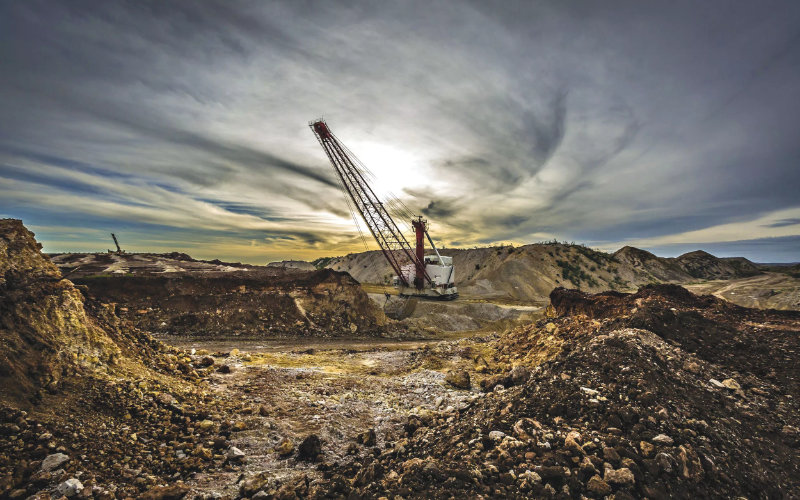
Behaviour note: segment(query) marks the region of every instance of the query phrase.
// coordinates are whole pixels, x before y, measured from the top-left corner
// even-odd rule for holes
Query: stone
[[[522,440],[533,439],[536,435],[538,430],[542,427],[540,423],[528,417],[519,420],[512,426],[513,433],[518,439]]]
[[[278,453],[281,456],[287,456],[294,452],[294,443],[288,438],[284,438],[274,447],[274,451]]]
[[[513,385],[523,385],[530,377],[530,371],[526,366],[518,365],[513,367],[509,374]]]
[[[611,486],[598,475],[595,475],[589,479],[586,486],[587,490],[593,493],[598,496],[604,496],[609,495],[612,491]]]
[[[654,443],[668,446],[673,444],[675,442],[674,441],[671,437],[664,434],[660,434],[654,437],[650,440]]]
[[[526,470],[518,477],[522,480],[527,481],[532,484],[541,484],[542,480],[541,476],[535,472],[528,470]]]
[[[570,431],[567,435],[565,439],[564,446],[567,449],[580,455],[583,451],[579,442],[581,439],[581,434],[575,431]]]
[[[506,434],[501,431],[497,430],[494,430],[489,432],[489,438],[493,441],[498,442],[502,441]]]
[[[673,470],[674,459],[671,455],[662,452],[656,455],[655,459],[657,464],[662,471],[668,474],[671,474]]]
[[[633,473],[629,468],[621,468],[619,469],[606,469],[604,479],[608,483],[622,486],[634,484],[635,480]]]
[[[154,487],[143,493],[137,498],[140,500],[178,500],[184,497],[190,490],[188,486],[180,482],[172,485]]]
[[[680,446],[679,448],[678,461],[680,465],[680,472],[683,477],[693,482],[698,482],[703,478],[704,472],[700,458],[690,445]]]
[[[654,445],[650,443],[645,441],[641,441],[639,444],[640,449],[644,457],[648,457],[652,456],[655,450],[655,446]]]
[[[213,452],[209,449],[202,446],[199,446],[193,451],[193,455],[207,461],[211,460],[213,457]]]
[[[240,461],[245,458],[245,453],[235,446],[231,446],[228,450],[226,454],[227,459],[232,462],[236,462]]]
[[[490,368],[488,362],[481,356],[477,356],[474,361],[475,367],[475,371],[479,373],[484,373],[488,372]]]
[[[697,363],[693,361],[686,361],[683,365],[683,369],[691,372],[696,374],[700,373],[701,369],[700,365]]]
[[[259,415],[265,417],[270,415],[269,407],[265,405],[261,405],[259,408]]]
[[[725,388],[725,387],[721,382],[713,378],[709,380],[709,382],[713,387],[718,388]]]
[[[172,405],[177,403],[176,399],[171,394],[167,393],[159,393],[156,397],[157,400],[161,403],[165,405]]]
[[[69,458],[66,454],[60,453],[56,453],[47,456],[43,461],[41,465],[41,470],[47,472],[53,471],[61,466],[69,460]]]
[[[375,446],[377,437],[374,429],[370,429],[358,435],[357,440],[359,443],[365,446]]]
[[[556,479],[563,479],[572,475],[569,468],[558,466],[542,466],[537,468],[536,472],[540,475],[543,480]]]
[[[240,485],[240,494],[244,497],[251,497],[265,486],[269,480],[267,472],[261,472],[261,473],[245,478]]]
[[[213,421],[209,420],[203,420],[197,424],[197,429],[202,432],[207,432],[215,428],[215,424]]]
[[[451,370],[447,372],[444,381],[457,388],[464,389],[471,389],[471,384],[470,377],[468,372],[464,370]]]
[[[599,391],[586,387],[580,387],[580,390],[586,394],[590,396],[595,396],[599,394]]]
[[[740,390],[741,388],[740,384],[734,379],[733,378],[729,378],[722,381],[722,385],[731,390]]]
[[[298,447],[298,459],[303,460],[315,460],[321,453],[321,440],[317,435],[311,434],[304,439]]]
[[[603,455],[606,460],[610,462],[617,463],[620,461],[620,456],[614,448],[608,447],[603,447]]]
[[[57,491],[62,495],[69,498],[78,495],[84,488],[82,484],[78,479],[74,478],[70,478],[57,486]]]

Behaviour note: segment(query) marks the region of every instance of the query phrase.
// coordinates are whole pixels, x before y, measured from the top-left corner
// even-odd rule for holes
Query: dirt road
[[[210,378],[211,389],[229,398],[243,399],[251,404],[251,413],[244,417],[249,429],[232,437],[232,445],[242,450],[247,456],[245,465],[214,473],[201,472],[193,479],[192,486],[208,493],[235,494],[238,490],[237,480],[243,472],[246,476],[265,472],[271,482],[302,473],[317,475],[329,464],[357,461],[368,454],[379,453],[387,436],[391,442],[401,436],[408,417],[465,405],[477,397],[477,389],[459,390],[444,382],[445,372],[454,366],[471,369],[473,356],[480,351],[480,339],[416,341],[367,341],[360,339],[325,341],[302,345],[284,341],[229,341],[199,342],[194,340],[178,341],[180,347],[207,351],[219,355],[214,359],[232,369],[230,374],[217,373]],[[303,462],[293,458],[282,458],[274,449],[286,437],[297,447],[303,439],[312,434],[318,436],[322,443],[322,453],[316,462]],[[368,438],[370,429],[375,431],[375,442]],[[225,356],[234,347],[241,352]],[[363,434],[368,437],[358,442],[358,437]]]
[[[700,283],[684,285],[687,289],[697,294],[710,294],[745,307],[800,310],[800,280],[783,273],[765,273],[755,276],[730,280],[717,280]]]

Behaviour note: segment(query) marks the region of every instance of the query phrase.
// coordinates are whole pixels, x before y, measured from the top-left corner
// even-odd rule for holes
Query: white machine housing
[[[426,255],[424,258],[425,268],[426,272],[435,285],[427,289],[419,290],[413,287],[408,287],[403,285],[399,277],[395,276],[393,282],[394,286],[399,290],[400,295],[425,295],[438,298],[453,299],[457,297],[458,293],[455,284],[455,278],[454,267],[452,263],[452,257],[448,256]],[[411,263],[400,267],[403,275],[407,283],[413,283],[416,275],[416,269],[415,264]]]

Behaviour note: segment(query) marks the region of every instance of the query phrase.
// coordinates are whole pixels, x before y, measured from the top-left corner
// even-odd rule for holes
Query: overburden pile
[[[710,296],[698,297],[675,285],[645,286],[635,294],[607,293],[592,295],[561,288],[552,291],[551,302],[558,317],[519,328],[499,338],[496,347],[505,360],[516,367],[508,373],[489,374],[481,384],[489,393],[462,409],[409,418],[405,436],[362,463],[328,471],[325,480],[295,484],[295,490],[312,497],[330,494],[375,497],[469,498],[479,496],[510,498],[601,498],[613,494],[615,498],[784,498],[800,496],[800,448],[797,357],[800,313],[745,309]]]
[[[110,499],[134,496],[149,490],[150,498],[177,498],[190,489],[181,482],[195,471],[221,467],[228,462],[229,436],[244,427],[223,417],[233,404],[209,396],[201,381],[214,366],[164,345],[115,316],[111,307],[85,297],[86,291],[61,278],[59,271],[42,253],[32,234],[17,220],[0,218],[0,418],[0,498],[67,497]]]
[[[331,270],[278,272],[271,269],[218,273],[173,273],[153,275],[83,277],[74,281],[87,287],[91,295],[105,302],[114,303],[119,316],[132,322],[140,329],[153,333],[223,338],[232,336],[247,337],[274,337],[380,335],[386,332],[387,319],[381,310],[349,275]]]

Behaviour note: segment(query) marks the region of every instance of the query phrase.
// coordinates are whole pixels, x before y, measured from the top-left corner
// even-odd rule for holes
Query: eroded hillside
[[[760,300],[750,302],[745,295],[725,294],[725,298],[741,305],[787,309],[800,309],[800,279],[790,273],[776,273],[773,268],[760,267],[744,258],[719,258],[702,251],[691,252],[676,258],[662,258],[643,250],[627,246],[612,254],[593,250],[583,246],[553,243],[513,246],[467,249],[447,249],[442,252],[453,257],[458,288],[462,296],[497,301],[524,303],[546,304],[551,289],[561,286],[594,293],[606,290],[632,291],[643,285],[659,283],[700,284],[710,281],[743,279],[768,274],[780,279],[782,297],[771,298],[775,293],[760,294]],[[362,283],[388,283],[393,273],[380,252],[371,251],[346,256],[319,260],[319,264],[338,271],[346,271]]]

